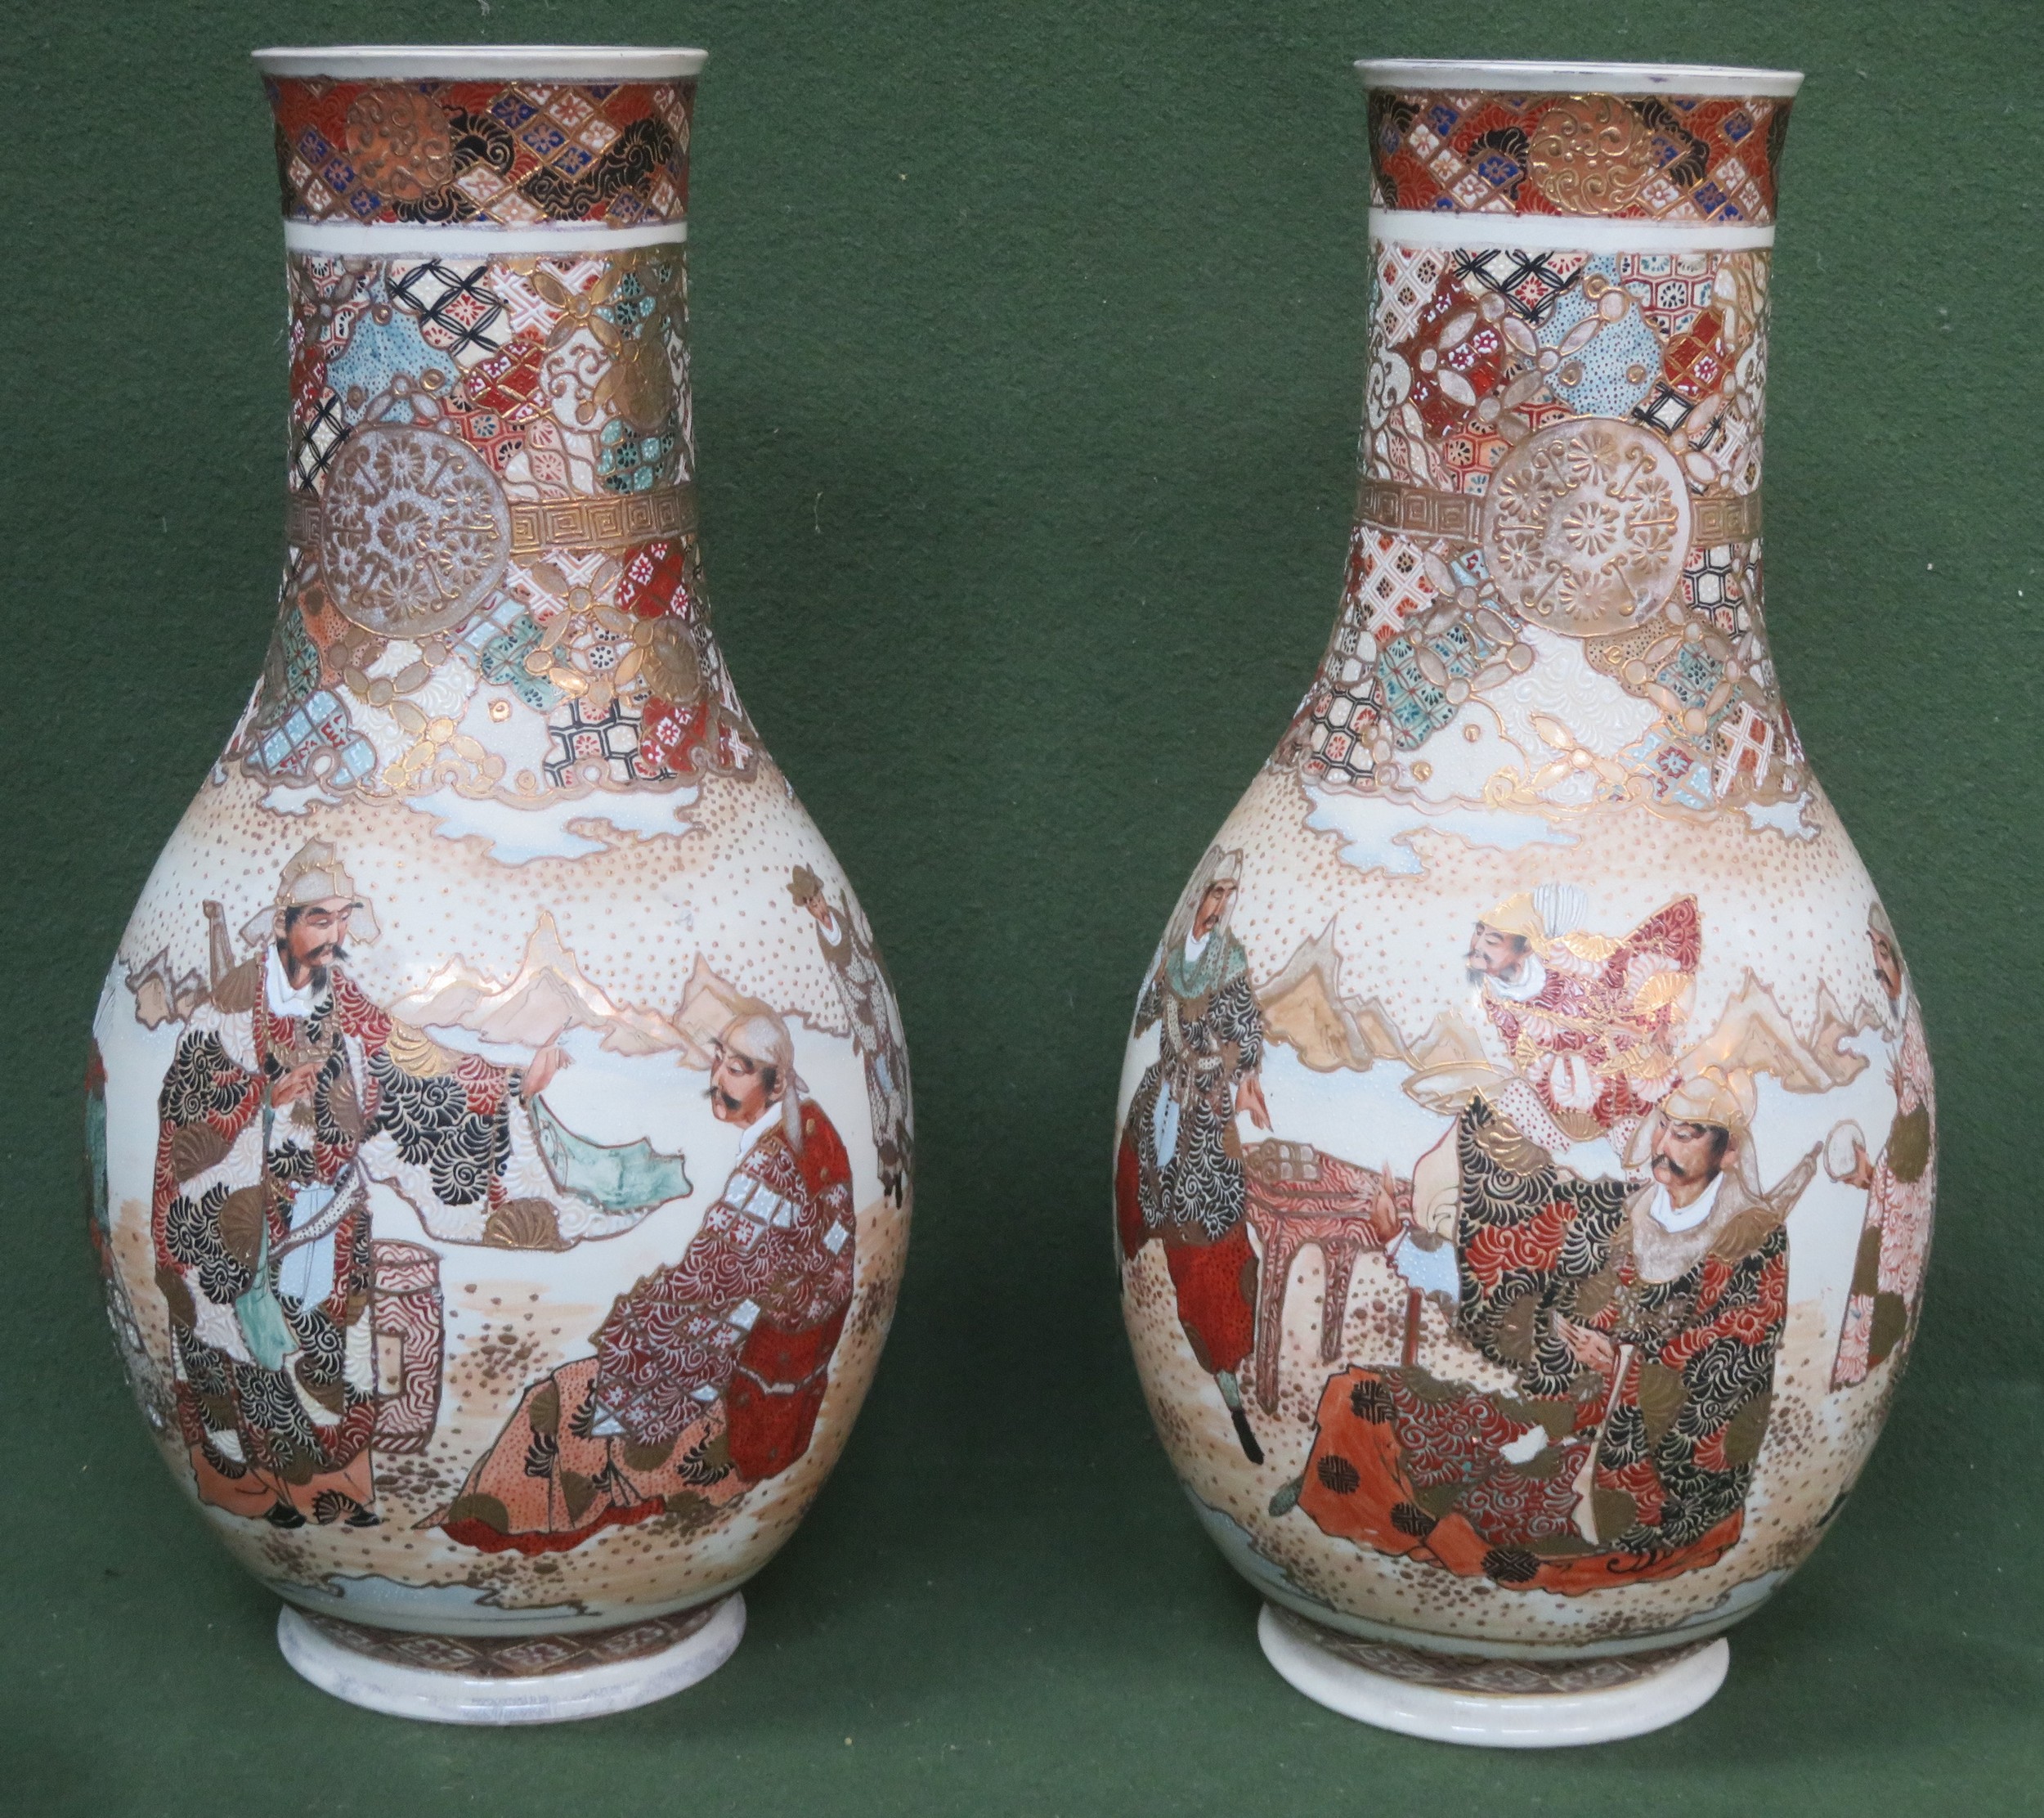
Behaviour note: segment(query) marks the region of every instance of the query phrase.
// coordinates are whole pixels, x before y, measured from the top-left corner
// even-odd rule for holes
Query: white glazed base
[[[428,1721],[491,1726],[565,1721],[624,1711],[667,1697],[706,1678],[730,1657],[745,1632],[743,1596],[734,1592],[714,1606],[702,1622],[669,1645],[604,1662],[594,1636],[530,1637],[517,1665],[503,1663],[520,1644],[511,1641],[491,1645],[500,1663],[491,1671],[411,1664],[388,1655],[401,1650],[428,1659],[437,1645],[451,1657],[482,1651],[473,1642],[387,1632],[388,1645],[374,1654],[332,1636],[334,1627],[287,1605],[279,1613],[278,1644],[289,1665],[313,1685],[349,1703],[385,1714]],[[576,1663],[556,1672],[534,1666],[550,1645]],[[638,1632],[630,1626],[603,1634],[626,1639]]]
[[[1374,1726],[1426,1739],[1483,1747],[1522,1748],[1562,1747],[1608,1741],[1645,1734],[1675,1722],[1701,1707],[1717,1692],[1728,1668],[1729,1645],[1722,1637],[1656,1654],[1553,1663],[1460,1659],[1378,1643],[1355,1642],[1266,1605],[1258,1618],[1258,1637],[1266,1659],[1292,1686],[1331,1710]],[[1360,1663],[1365,1658],[1400,1670],[1392,1672]]]

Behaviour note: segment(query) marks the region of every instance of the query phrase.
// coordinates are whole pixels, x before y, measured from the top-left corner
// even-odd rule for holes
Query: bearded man
[[[315,840],[285,865],[273,907],[249,924],[244,937],[265,941],[258,955],[226,971],[191,1012],[161,1087],[151,1212],[156,1283],[169,1309],[177,1416],[202,1502],[286,1528],[314,1522],[374,1525],[371,1456],[378,1390],[370,1304],[374,1286],[366,1179],[388,1183],[412,1205],[431,1234],[450,1241],[552,1249],[630,1228],[646,1209],[615,1209],[556,1186],[540,1152],[536,1118],[563,1153],[580,1147],[538,1098],[567,1057],[549,1045],[520,1069],[445,1049],[383,1012],[344,970],[348,938],[374,941],[377,923],[331,846]],[[679,1158],[655,1157],[654,1176],[679,1179]]]
[[[1448,1303],[1454,1339],[1514,1378],[1517,1394],[1484,1392],[1412,1366],[1346,1371],[1329,1382],[1298,1503],[1325,1531],[1499,1583],[1575,1594],[1626,1578],[1665,1578],[1710,1564],[1738,1540],[1755,1461],[1766,1431],[1787,1301],[1787,1215],[1815,1171],[1816,1150],[1764,1191],[1754,1162],[1750,1079],[1705,1069],[1670,1091],[1639,1133],[1643,1178],[1585,1180],[1562,1169],[1477,1096],[1415,1169],[1410,1213],[1383,1192],[1374,1219],[1391,1261],[1410,1284]]]
[[[374,1284],[365,1174],[392,1182],[429,1224],[474,1233],[469,1241],[512,1241],[502,1231],[514,1103],[536,1098],[565,1060],[559,1049],[540,1048],[526,1067],[501,1067],[471,1055],[452,1055],[382,1012],[343,969],[346,940],[376,940],[376,919],[325,841],[310,841],[285,866],[274,905],[246,928],[264,950],[220,976],[192,1013],[164,1076],[150,1214],[157,1285],[168,1308],[178,1416],[201,1502],[289,1528],[314,1520],[376,1524],[369,1446],[376,1425],[376,1360],[368,1314]]]
[[[1271,1123],[1259,1080],[1263,1022],[1248,980],[1246,954],[1228,928],[1243,870],[1240,853],[1215,850],[1196,875],[1136,1008],[1136,1031],[1160,1025],[1159,1058],[1143,1074],[1127,1115],[1117,1167],[1117,1217],[1123,1255],[1130,1261],[1152,1237],[1162,1242],[1186,1336],[1201,1367],[1213,1374],[1245,1455],[1256,1464],[1263,1459],[1244,1406],[1238,1377],[1254,1340],[1257,1263],[1247,1228],[1245,1160],[1235,1120],[1242,1111],[1266,1130]]]
[[[672,1515],[700,1525],[757,1482],[788,1469],[808,1449],[853,1293],[856,1226],[849,1158],[831,1121],[802,1091],[785,1021],[762,1003],[733,1017],[714,1045],[709,1097],[713,1115],[742,1129],[739,1160],[677,1263],[652,1272],[619,1299],[594,1336],[594,1356],[564,1364],[531,1388],[453,1502],[428,1522],[470,1547],[531,1555],[572,1549],[603,1528]]]
[[[1907,1344],[1918,1314],[1935,1205],[1937,1139],[1932,1070],[1919,1006],[1886,911],[1876,902],[1870,913],[1869,931],[1874,967],[1887,1000],[1889,1078],[1896,1103],[1895,1113],[1877,1160],[1855,1141],[1853,1165],[1841,1180],[1867,1192],[1867,1211],[1832,1380],[1834,1388],[1858,1384]]]

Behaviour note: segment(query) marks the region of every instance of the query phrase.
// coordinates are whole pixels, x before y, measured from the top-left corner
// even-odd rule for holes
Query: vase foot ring
[[[736,1592],[697,1609],[597,1631],[526,1636],[438,1636],[375,1628],[285,1605],[276,1627],[279,1645],[289,1665],[312,1684],[351,1704],[386,1714],[429,1721],[495,1726],[565,1721],[624,1711],[671,1695],[709,1677],[730,1657],[745,1632],[744,1598]]]
[[[1729,1663],[1729,1644],[1719,1637],[1643,1654],[1558,1662],[1490,1659],[1447,1655],[1348,1636],[1266,1604],[1258,1619],[1258,1638],[1268,1662],[1291,1686],[1336,1713],[1383,1728],[1427,1739],[1481,1747],[1526,1748],[1583,1745],[1642,1735],[1674,1723],[1701,1707],[1719,1689]]]

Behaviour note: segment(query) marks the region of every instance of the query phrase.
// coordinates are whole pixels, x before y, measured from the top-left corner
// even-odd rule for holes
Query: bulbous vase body
[[[1719,1632],[1760,1604],[1814,1546],[1867,1458],[1909,1350],[1931,1230],[1938,1133],[1921,1020],[1894,929],[1803,752],[1777,687],[1762,620],[1762,432],[1774,188],[1794,78],[1756,71],[1366,65],[1374,177],[1369,367],[1357,515],[1338,626],[1298,714],[1187,885],[1140,999],[1123,1080],[1115,1195],[1127,1325],[1159,1434],[1208,1531],[1266,1600],[1266,1651],[1312,1696],[1393,1727],[1481,1741],[1580,1741],[1654,1726],[1707,1698],[1724,1670]]]
[[[844,1445],[886,1334],[907,1240],[912,1141],[906,1058],[892,993],[845,876],[749,724],[710,629],[698,551],[684,330],[685,162],[699,53],[500,50],[262,53],[285,198],[291,384],[287,565],[276,637],[248,709],[156,865],[109,974],[96,1019],[90,1127],[99,1178],[93,1231],[130,1379],[166,1461],[235,1558],[289,1601],[280,1632],[293,1664],[343,1697],[417,1717],[501,1722],[591,1714],[674,1690],[721,1661],[743,1627],[740,1585],[791,1533]]]

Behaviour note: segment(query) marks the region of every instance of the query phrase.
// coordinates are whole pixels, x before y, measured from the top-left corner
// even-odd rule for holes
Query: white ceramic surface
[[[1435,1741],[1499,1748],[1547,1748],[1597,1744],[1647,1734],[1678,1721],[1706,1704],[1721,1686],[1729,1665],[1729,1644],[1718,1639],[1658,1671],[1607,1687],[1575,1691],[1519,1690],[1500,1692],[1445,1689],[1374,1672],[1318,1646],[1282,1623],[1267,1605],[1258,1620],[1258,1641],[1269,1663],[1294,1688],[1333,1711],[1378,1727]]]
[[[626,1661],[509,1678],[408,1666],[366,1655],[331,1640],[288,1604],[280,1611],[276,1638],[285,1659],[307,1681],[345,1701],[378,1713],[419,1721],[489,1726],[505,1726],[572,1721],[615,1713],[664,1699],[707,1678],[735,1652],[745,1629],[744,1599],[735,1592],[724,1600],[705,1627],[662,1651]]]

